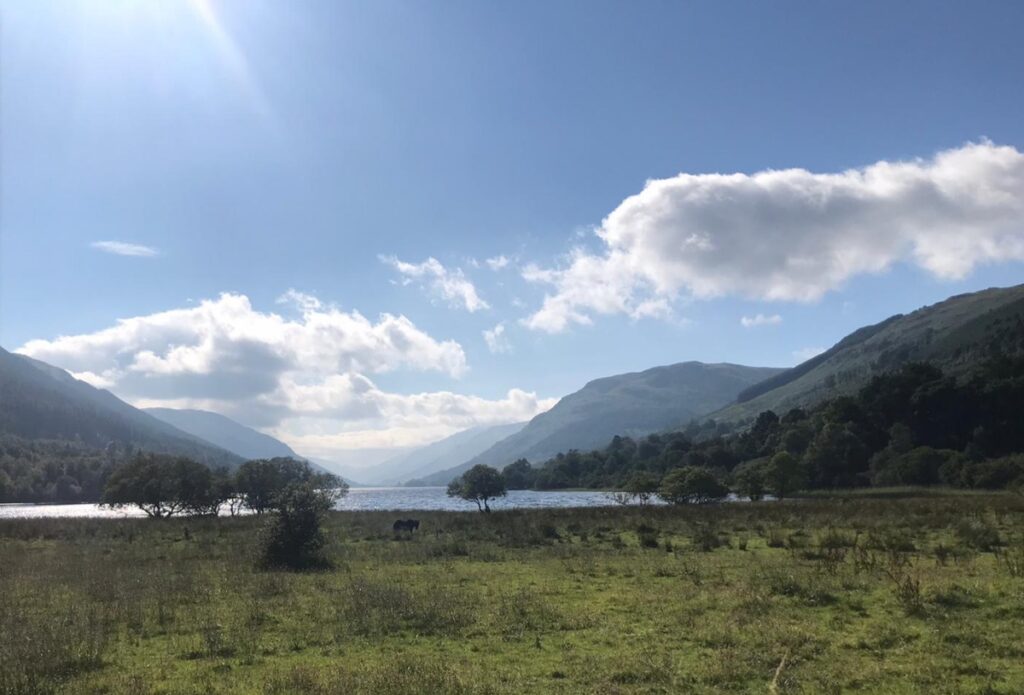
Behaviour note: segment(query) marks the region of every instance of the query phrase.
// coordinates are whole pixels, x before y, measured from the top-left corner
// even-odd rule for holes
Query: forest
[[[639,440],[617,436],[603,449],[589,452],[569,451],[537,466],[519,459],[503,471],[509,489],[624,488],[641,477],[655,482],[674,468],[687,467],[706,469],[741,495],[769,491],[780,464],[791,468],[785,482],[788,490],[903,485],[938,485],[990,489],[1018,487],[1024,482],[1024,428],[1020,428],[1020,413],[1024,411],[1024,358],[997,356],[986,360],[971,376],[960,380],[927,363],[910,363],[896,371],[875,377],[854,395],[831,398],[810,409],[794,409],[782,414],[764,410],[746,430],[732,432],[712,419],[691,423],[678,431],[651,435]]]

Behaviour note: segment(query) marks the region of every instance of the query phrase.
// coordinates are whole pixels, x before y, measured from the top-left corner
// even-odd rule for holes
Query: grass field
[[[1002,494],[806,500],[679,509],[661,507],[418,514],[422,530],[412,539],[396,539],[390,529],[394,513],[334,513],[328,522],[332,571],[304,574],[255,570],[260,519],[0,521],[0,693],[530,693],[739,692],[1024,693],[1024,497]]]

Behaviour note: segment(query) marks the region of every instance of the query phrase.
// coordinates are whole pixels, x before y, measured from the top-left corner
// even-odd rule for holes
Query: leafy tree
[[[322,528],[323,518],[333,507],[338,498],[347,492],[347,488],[319,488],[310,480],[290,484],[274,498],[274,507],[277,513],[264,532],[262,562],[266,567],[282,567],[297,570],[324,568],[331,564],[322,552],[326,541]]]
[[[806,479],[805,470],[798,459],[788,452],[783,451],[775,454],[769,461],[764,469],[764,478],[768,489],[777,499],[783,499],[791,493],[806,485]]]
[[[767,461],[763,459],[757,459],[741,464],[733,473],[734,486],[737,493],[748,498],[752,501],[757,501],[764,497],[767,487],[766,475]]]
[[[113,507],[136,506],[144,511],[148,516],[156,518],[170,517],[182,513],[215,513],[223,499],[214,475],[206,466],[186,458],[152,453],[140,453],[127,463],[114,470],[107,482],[104,494],[104,503]]]
[[[623,489],[628,494],[642,505],[647,505],[657,493],[660,485],[660,479],[655,475],[651,473],[643,471],[639,471],[632,474],[626,482]]]
[[[481,512],[490,512],[488,501],[505,496],[507,491],[504,479],[497,470],[484,464],[478,464],[450,483],[447,490],[447,495],[451,497],[458,497],[467,501],[475,502]]]
[[[314,471],[307,462],[284,457],[269,459],[259,459],[246,462],[238,470],[235,477],[235,483],[238,493],[244,501],[245,506],[257,514],[261,514],[277,509],[280,497],[288,487],[292,485],[308,483],[316,488],[344,490],[341,494],[347,493],[347,485],[339,478],[333,475]]]
[[[902,453],[885,453],[893,450],[884,450],[872,460],[873,470],[872,483],[879,486],[892,485],[933,485],[942,481],[942,473],[951,464],[964,460],[964,455],[957,451],[936,449],[929,447],[918,447]]]
[[[506,489],[513,490],[518,490],[529,489],[533,487],[536,477],[535,472],[528,460],[521,458],[505,467],[501,474],[505,482]]]
[[[668,473],[662,481],[658,494],[667,501],[676,505],[693,503],[700,504],[716,501],[726,497],[729,491],[708,469],[691,466],[684,466]]]
[[[5,501],[11,494],[14,488],[14,485],[6,471],[0,469],[0,501]]]
[[[805,459],[813,473],[811,483],[817,487],[851,487],[864,483],[861,475],[867,471],[869,451],[865,444],[857,435],[851,425],[829,422],[819,432],[808,449]]]

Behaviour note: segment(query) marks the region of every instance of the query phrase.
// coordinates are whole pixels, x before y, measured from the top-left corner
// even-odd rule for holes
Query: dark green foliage
[[[728,488],[724,485],[707,469],[690,466],[684,466],[668,473],[662,481],[658,495],[670,503],[675,505],[688,504],[701,504],[720,500],[727,496]]]
[[[530,464],[526,459],[518,459],[513,463],[505,467],[501,473],[503,479],[508,490],[519,490],[532,488],[535,482],[536,477],[536,473]]]
[[[658,492],[661,482],[657,475],[644,471],[639,471],[632,474],[623,487],[624,491],[643,505],[647,505]]]
[[[291,485],[308,484],[316,488],[342,490],[347,491],[347,485],[339,478],[333,475],[314,471],[307,462],[285,457],[249,461],[240,466],[235,477],[236,489],[245,506],[254,512],[260,514],[277,509],[282,495]]]
[[[1024,410],[1024,359],[999,357],[981,364],[977,371],[957,381],[930,365],[909,364],[889,374],[877,376],[855,395],[835,397],[811,410],[791,409],[781,418],[769,410],[761,414],[748,430],[730,435],[708,437],[705,433],[720,430],[692,424],[685,431],[651,435],[640,440],[616,436],[606,449],[586,452],[571,450],[530,471],[535,489],[606,488],[626,490],[635,476],[660,476],[682,467],[709,469],[720,479],[729,479],[739,494],[756,499],[767,493],[783,498],[803,489],[936,484],[993,489],[1024,487],[1024,428],[1017,423]]]
[[[327,568],[330,564],[322,552],[326,541],[321,527],[324,516],[332,509],[336,500],[342,493],[339,488],[318,488],[310,481],[291,483],[274,498],[273,504],[276,514],[265,530],[262,546],[262,561],[265,567],[277,567],[299,570]]]
[[[125,464],[114,470],[107,483],[103,499],[105,504],[116,507],[135,506],[141,509],[150,517],[161,518],[183,513],[196,514],[216,514],[221,503],[227,499],[231,491],[230,487],[223,476],[196,462],[185,458],[151,453],[141,453]]]
[[[478,464],[449,484],[447,491],[448,496],[459,498],[476,503],[480,512],[490,512],[488,501],[507,495],[505,482],[500,473],[493,468],[482,464]]]
[[[733,488],[737,494],[749,498],[752,502],[763,498],[767,489],[767,462],[763,459],[755,459],[740,465],[733,473]]]

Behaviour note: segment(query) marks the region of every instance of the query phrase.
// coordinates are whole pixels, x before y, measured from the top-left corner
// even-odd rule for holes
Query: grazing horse
[[[411,533],[419,529],[420,524],[419,520],[411,519],[399,519],[394,522],[393,527],[393,531],[396,533],[403,531]]]

